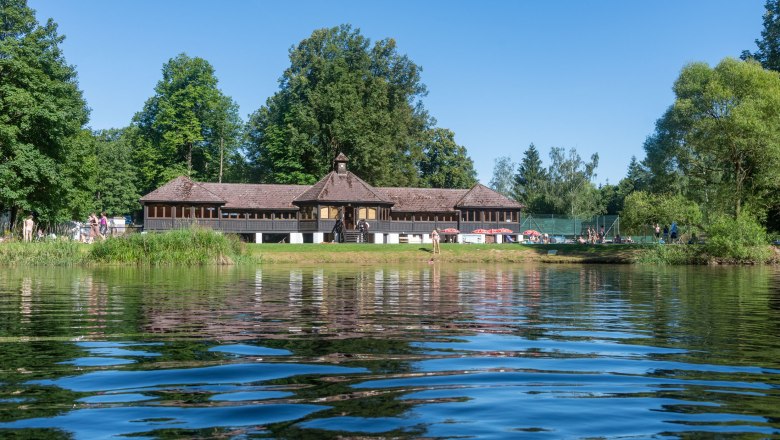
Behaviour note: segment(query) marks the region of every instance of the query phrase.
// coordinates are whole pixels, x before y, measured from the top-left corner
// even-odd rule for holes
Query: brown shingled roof
[[[378,191],[352,173],[340,174],[333,171],[296,198],[293,202],[346,202],[369,203],[391,204],[392,202],[383,197]]]
[[[454,205],[459,208],[515,208],[519,209],[523,207],[521,204],[481,184],[476,184]]]
[[[463,189],[410,188],[404,187],[377,187],[376,190],[384,195],[385,198],[393,201],[392,211],[409,212],[453,212],[457,203],[469,190]]]
[[[189,178],[185,176],[179,176],[157,189],[144,196],[139,200],[142,202],[163,202],[176,201],[194,203],[212,203],[221,204],[227,201],[216,195],[207,189],[201,184],[193,181]]]
[[[299,208],[291,203],[299,195],[311,187],[307,185],[256,184],[201,183],[205,188],[226,200],[224,208],[241,209],[275,209],[284,210],[289,209],[296,210]]]

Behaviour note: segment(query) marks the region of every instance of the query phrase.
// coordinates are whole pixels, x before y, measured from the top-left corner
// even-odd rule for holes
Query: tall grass
[[[85,262],[86,255],[82,251],[82,247],[79,243],[68,241],[47,241],[45,242],[26,243],[22,242],[3,242],[0,246],[0,265],[15,266],[63,266],[81,264]]]
[[[87,258],[90,262],[153,265],[192,265],[233,264],[244,258],[243,246],[236,237],[224,235],[207,229],[191,228],[160,233],[134,234],[118,237],[112,237],[100,242],[95,243],[88,252]]]

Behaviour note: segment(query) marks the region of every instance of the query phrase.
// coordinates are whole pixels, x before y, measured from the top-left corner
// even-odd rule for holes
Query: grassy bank
[[[53,241],[28,243],[14,242],[5,242],[0,245],[0,266],[66,266],[106,264],[113,265],[145,265],[152,266],[175,265],[185,266],[204,265],[222,265],[250,261],[246,256],[243,245],[237,238],[205,230],[192,229],[172,231],[165,233],[135,234],[111,238],[91,244],[85,244],[68,241]]]
[[[0,243],[0,265],[5,266],[63,266],[84,264],[86,261],[86,250],[85,246],[75,242],[65,241],[54,241],[52,242],[37,242],[33,243],[13,242],[6,242]]]
[[[442,244],[442,254],[432,255],[431,245],[411,244],[384,245],[364,244],[242,244],[235,237],[199,229],[192,229],[160,233],[136,234],[108,239],[91,245],[64,241],[36,243],[0,243],[0,266],[134,265],[157,266],[185,266],[239,264],[316,264],[339,263],[360,264],[425,263],[431,261],[458,263],[517,263],[532,262],[543,263],[664,264],[732,264],[779,263],[780,251],[772,247],[755,255],[770,255],[769,258],[733,260],[712,257],[704,246],[670,245],[585,245],[563,244],[538,245],[502,244]]]

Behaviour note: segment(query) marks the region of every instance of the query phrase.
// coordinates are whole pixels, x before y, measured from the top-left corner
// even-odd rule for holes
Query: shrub
[[[755,219],[743,213],[735,219],[728,216],[720,216],[713,220],[707,229],[708,237],[703,250],[711,257],[737,262],[766,262],[770,256],[770,250],[767,245],[768,244],[766,231]]]

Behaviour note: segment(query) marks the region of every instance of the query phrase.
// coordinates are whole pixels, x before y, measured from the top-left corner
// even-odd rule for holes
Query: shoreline
[[[780,266],[780,247],[770,246],[772,256],[767,262],[733,261],[703,256],[687,245],[667,245],[664,249],[655,244],[601,244],[591,245],[569,244],[442,244],[440,254],[433,255],[431,244],[364,244],[342,243],[302,244],[242,243],[217,235],[218,245],[196,239],[201,232],[185,232],[180,234],[178,241],[161,246],[154,244],[165,238],[150,236],[138,236],[131,240],[119,238],[96,244],[87,244],[64,241],[37,243],[0,243],[0,267],[32,266],[37,267],[58,266],[62,267],[139,266],[203,266],[293,264],[332,264],[459,263],[515,263],[570,264],[712,265],[763,265]],[[665,251],[689,253],[681,259],[659,259],[655,257]],[[135,241],[134,248],[128,248],[128,241]]]

